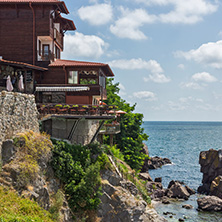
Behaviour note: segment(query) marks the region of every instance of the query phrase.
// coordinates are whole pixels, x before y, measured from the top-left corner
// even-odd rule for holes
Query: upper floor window
[[[68,82],[68,84],[78,84],[78,71],[69,71]]]
[[[60,50],[56,45],[55,48],[55,58],[60,59]]]

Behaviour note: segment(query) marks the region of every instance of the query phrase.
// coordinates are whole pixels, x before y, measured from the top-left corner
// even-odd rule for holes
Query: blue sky
[[[78,1],[64,0],[70,12],[66,17],[73,20],[77,28],[75,32],[67,32],[65,36],[65,47],[62,57],[68,59],[108,63],[115,74],[115,81],[120,83],[120,96],[131,104],[137,103],[136,112],[144,113],[144,120],[157,121],[222,121],[222,1],[216,0],[114,0],[84,0]]]

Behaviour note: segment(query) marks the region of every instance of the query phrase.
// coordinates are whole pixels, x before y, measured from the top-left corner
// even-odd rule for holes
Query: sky
[[[79,1],[64,0],[71,14],[63,16],[74,21],[77,31],[66,32],[64,42],[65,46],[61,58],[83,61],[100,62],[109,64],[115,75],[114,82],[119,84],[120,96],[132,105],[137,103],[135,112],[143,113],[145,121],[222,121],[222,0],[216,0],[102,0],[83,0]]]

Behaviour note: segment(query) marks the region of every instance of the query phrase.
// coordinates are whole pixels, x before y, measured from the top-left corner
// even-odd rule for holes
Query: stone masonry
[[[34,95],[30,95],[18,93],[2,91],[1,93],[0,91],[0,154],[1,152],[2,142],[7,139],[10,139],[15,135],[20,132],[31,130],[35,132],[39,132],[38,115],[37,107],[36,107]]]

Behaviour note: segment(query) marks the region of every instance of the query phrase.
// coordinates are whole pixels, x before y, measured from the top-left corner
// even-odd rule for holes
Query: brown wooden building
[[[9,74],[14,81],[14,91],[18,90],[16,84],[22,74],[24,78],[25,87],[24,91],[28,93],[35,93],[37,102],[44,103],[56,103],[83,104],[97,104],[98,100],[106,98],[105,82],[107,77],[113,76],[112,70],[107,64],[90,62],[84,62],[65,60],[60,59],[60,55],[64,47],[64,42],[63,40],[65,31],[74,31],[76,28],[73,21],[62,17],[61,14],[69,14],[68,9],[63,1],[55,0],[0,0],[0,91],[5,88],[6,79]]]

